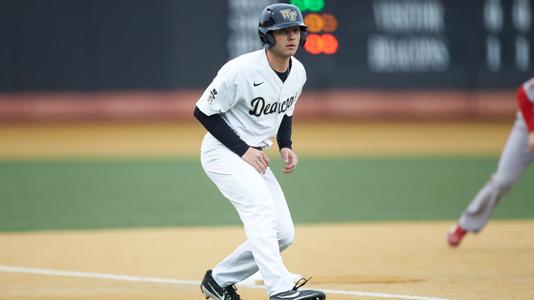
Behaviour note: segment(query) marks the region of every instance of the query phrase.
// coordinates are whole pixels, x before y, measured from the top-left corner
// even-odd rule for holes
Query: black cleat
[[[269,300],[325,300],[326,296],[324,292],[320,291],[312,290],[297,290],[306,283],[309,279],[301,278],[295,285],[292,290],[284,292],[271,296],[270,296]],[[301,281],[305,281],[302,284]]]
[[[212,270],[208,270],[205,275],[201,283],[200,287],[203,294],[205,295],[206,299],[210,298],[216,300],[241,300],[240,296],[237,294],[235,286],[231,285],[226,287],[222,287],[213,279],[212,274]]]

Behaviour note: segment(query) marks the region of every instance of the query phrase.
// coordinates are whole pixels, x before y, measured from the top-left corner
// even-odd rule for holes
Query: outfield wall
[[[389,91],[359,90],[326,90],[324,91],[305,91],[298,103],[296,115],[301,119],[336,119],[369,120],[407,119],[416,120],[511,120],[516,110],[514,91],[492,91],[476,92],[454,91]],[[104,120],[188,120],[193,118],[192,113],[196,100],[201,94],[200,90],[181,91],[105,92],[81,93],[72,92],[66,93],[32,93],[0,94],[0,122],[27,121],[47,121]]]

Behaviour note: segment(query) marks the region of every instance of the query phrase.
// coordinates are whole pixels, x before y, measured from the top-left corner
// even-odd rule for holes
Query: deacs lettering
[[[271,103],[273,104],[267,103],[266,105],[264,98],[258,97],[254,98],[251,102],[252,109],[249,110],[249,114],[258,117],[262,115],[266,115],[276,113],[283,113],[294,104],[295,97],[293,96],[281,102]]]

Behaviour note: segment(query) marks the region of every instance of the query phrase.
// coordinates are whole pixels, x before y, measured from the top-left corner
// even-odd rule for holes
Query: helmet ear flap
[[[271,31],[266,32],[268,33],[263,33],[260,31],[258,31],[259,36],[264,48],[270,48],[274,46],[276,42],[276,41]]]
[[[258,33],[261,43],[262,41],[263,46],[266,42],[265,39],[265,34],[263,33],[259,30],[258,29]]]
[[[276,40],[274,36],[271,31],[268,31],[265,35],[267,42],[266,44],[268,44],[268,48],[275,46],[276,42]]]
[[[307,38],[308,32],[305,28],[301,28],[300,33],[300,37],[299,46],[302,47],[305,45]]]

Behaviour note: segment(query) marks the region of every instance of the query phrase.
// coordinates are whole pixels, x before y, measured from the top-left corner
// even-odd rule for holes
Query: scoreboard
[[[305,19],[310,25],[311,42],[301,57],[310,72],[310,85],[321,88],[336,87],[350,88],[355,87],[378,88],[456,88],[463,89],[486,88],[504,88],[515,86],[534,74],[533,49],[532,3],[528,0],[480,0],[476,1],[398,0],[337,1],[333,0],[293,0],[292,2],[303,10]]]
[[[296,0],[291,2],[301,9],[305,13],[304,17],[304,21],[308,28],[308,38],[305,47],[306,52],[313,55],[317,55],[321,54],[330,55],[336,54],[339,46],[338,38],[334,35],[337,28],[337,20],[336,16],[324,11],[324,1],[318,0],[312,1]]]
[[[69,0],[26,0],[22,1],[6,1],[0,11],[0,17],[6,25],[0,27],[3,48],[0,52],[0,91],[50,91],[65,90],[88,91],[111,90],[163,90],[202,89],[210,82],[219,68],[230,58],[262,48],[258,36],[258,20],[262,9],[277,0],[238,0],[206,1],[146,0],[73,1]],[[533,0],[286,0],[300,8],[309,31],[307,44],[296,55],[303,62],[308,74],[307,89],[460,89],[513,89],[521,82],[534,75],[534,48]]]
[[[458,1],[432,0],[292,0],[280,2],[292,3],[300,8],[309,31],[307,44],[297,55],[308,70],[308,87],[315,89],[344,88],[394,89],[495,89],[512,88],[534,74],[534,67],[532,43],[534,35],[532,20],[533,12],[531,0],[480,0]],[[253,10],[255,14],[272,1],[249,1],[229,0],[231,10],[244,3],[250,8],[256,3]],[[250,48],[241,52],[246,52],[258,47],[256,30],[250,30]],[[230,57],[240,54],[239,50],[230,53]],[[241,34],[241,39],[247,39],[246,35]]]

